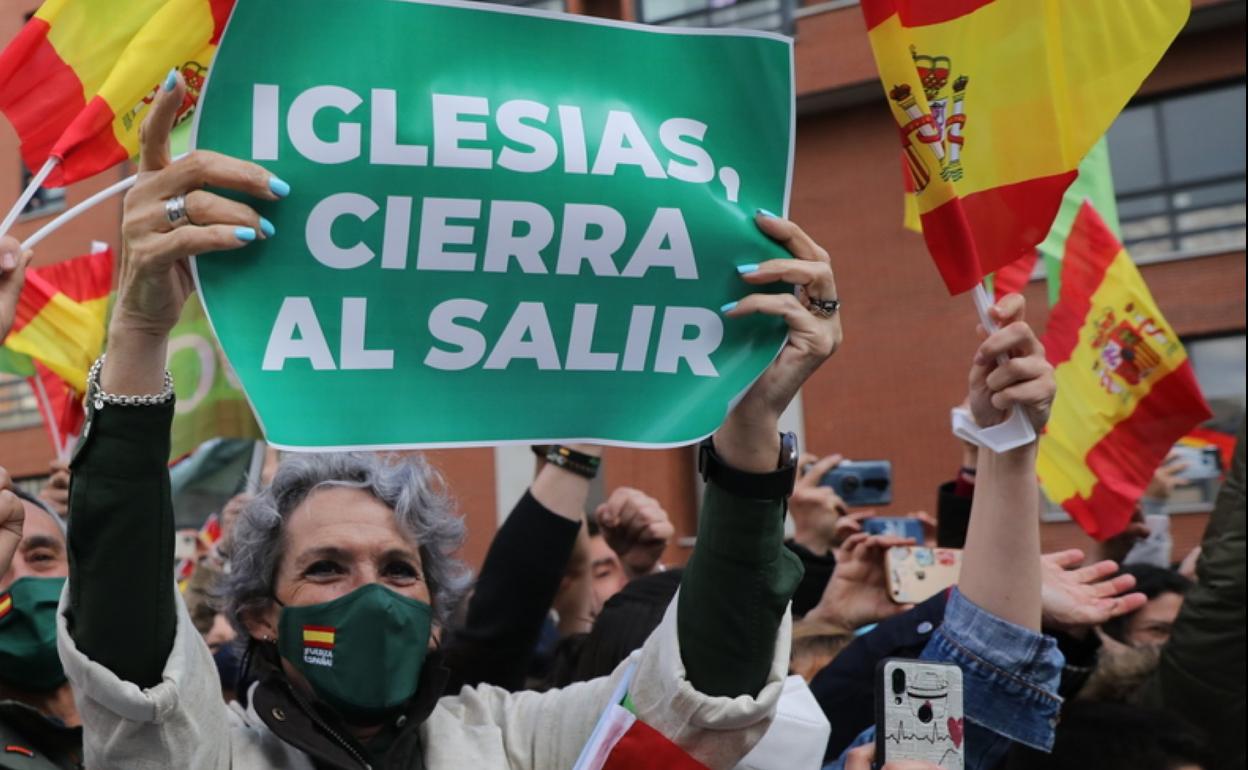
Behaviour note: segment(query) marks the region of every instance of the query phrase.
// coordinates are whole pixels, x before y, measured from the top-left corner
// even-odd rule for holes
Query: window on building
[[[0,431],[21,429],[36,426],[42,423],[34,393],[25,379],[14,375],[0,373]]]
[[[65,192],[63,188],[52,189],[41,187],[34,194],[21,215],[21,219],[31,219],[46,216],[60,211],[65,208]],[[22,162],[22,180],[21,189],[25,189],[34,175]]]
[[[792,33],[795,0],[638,0],[636,5],[638,20],[646,23],[677,26],[712,27],[737,27]]]
[[[1186,349],[1202,391],[1214,415],[1209,425],[1223,432],[1234,434],[1245,417],[1246,390],[1245,381],[1246,351],[1246,339],[1244,334],[1184,341]]]
[[[1165,255],[1244,249],[1245,245],[1245,84],[1237,84],[1172,96],[1126,108],[1107,134],[1124,242],[1136,260]]]

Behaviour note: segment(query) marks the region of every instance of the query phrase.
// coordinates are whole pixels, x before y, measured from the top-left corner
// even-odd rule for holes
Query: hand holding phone
[[[962,553],[959,549],[935,548],[920,546],[899,546],[890,548],[886,556],[886,563],[889,593],[892,600],[900,604],[917,604],[957,583],[960,572]]]
[[[825,473],[819,482],[821,486],[831,487],[847,506],[882,506],[892,503],[892,475],[891,462],[887,460],[867,460],[865,461],[843,461]]]

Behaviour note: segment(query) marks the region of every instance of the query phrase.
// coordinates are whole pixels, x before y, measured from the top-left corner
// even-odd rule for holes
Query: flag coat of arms
[[[235,0],[47,0],[0,55],[0,106],[20,137],[22,158],[33,173],[53,157],[60,162],[43,184],[55,188],[88,177],[137,154],[140,122],[171,67],[180,70],[188,86],[183,115],[193,107]]]
[[[972,289],[982,278],[1019,258],[1045,238],[1083,156],[1101,138],[1182,27],[1190,10],[1190,0],[862,0],[861,4],[880,77],[901,135],[904,162],[927,246],[951,294]]]
[[[1037,470],[1046,495],[1059,504],[1092,536],[1102,540],[1123,531],[1154,472],[1174,443],[1211,415],[1179,337],[1162,315],[1131,258],[1091,205],[1085,203],[1071,228],[1062,262],[1060,297],[1051,314],[1043,341],[1049,362],[1055,367],[1058,393],[1046,431],[1040,440]]]

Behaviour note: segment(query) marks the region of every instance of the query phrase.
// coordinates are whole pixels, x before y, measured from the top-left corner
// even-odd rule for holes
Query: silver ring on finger
[[[817,299],[812,297],[808,297],[809,307],[809,311],[818,318],[825,319],[831,318],[836,315],[842,303],[837,299]]]
[[[187,210],[186,195],[180,194],[164,201],[165,211],[168,220],[174,228],[191,223]]]

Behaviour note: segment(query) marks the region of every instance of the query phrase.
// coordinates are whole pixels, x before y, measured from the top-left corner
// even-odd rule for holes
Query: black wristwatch
[[[797,472],[798,452],[796,434],[789,432],[781,434],[781,449],[776,470],[768,473],[752,473],[741,471],[725,463],[715,450],[710,436],[699,445],[698,470],[704,480],[710,482],[737,496],[759,500],[776,500],[788,498],[792,494]]]

